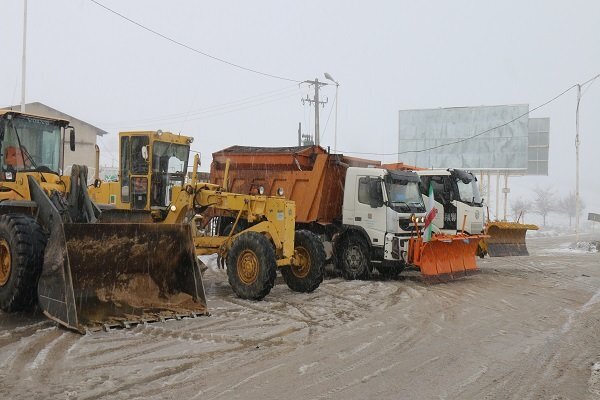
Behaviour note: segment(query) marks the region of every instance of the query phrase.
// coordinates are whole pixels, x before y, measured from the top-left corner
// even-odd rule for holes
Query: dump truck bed
[[[320,146],[268,147],[233,146],[214,153],[210,173],[210,182],[222,185],[226,162],[230,160],[228,191],[240,193],[254,193],[261,185],[265,190],[264,195],[277,195],[278,188],[283,189],[286,198],[296,202],[296,222],[301,224],[314,222],[328,223],[341,218],[344,186],[346,170],[351,166],[364,167],[381,165],[378,161],[349,157],[339,154],[330,154]]]

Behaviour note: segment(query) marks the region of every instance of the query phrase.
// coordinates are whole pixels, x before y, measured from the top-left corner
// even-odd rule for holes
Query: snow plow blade
[[[198,262],[195,256],[190,226],[185,224],[118,223],[58,223],[53,226],[46,249],[43,268],[38,287],[38,301],[45,315],[65,326],[81,333],[118,326],[127,327],[134,324],[174,318],[190,317],[207,313],[207,305]]]
[[[420,271],[425,281],[430,282],[445,282],[479,272],[476,262],[476,253],[479,242],[483,236],[481,235],[468,235],[459,234],[455,235],[434,235],[430,241],[424,242],[422,237],[414,237],[409,240],[409,263],[417,267]]]
[[[521,256],[528,256],[529,254],[526,245],[526,234],[527,230],[535,230],[539,229],[536,225],[530,224],[523,224],[516,222],[490,222],[487,226],[486,232],[489,237],[484,240],[482,247],[487,250],[490,257]]]

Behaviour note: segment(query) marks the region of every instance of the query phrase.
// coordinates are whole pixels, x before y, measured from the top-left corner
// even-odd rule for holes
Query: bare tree
[[[525,214],[530,211],[531,211],[532,207],[531,201],[524,199],[520,197],[512,202],[511,203],[511,209],[514,220],[524,222]]]
[[[537,187],[533,190],[535,196],[533,202],[533,212],[542,216],[543,220],[543,226],[546,226],[546,219],[548,214],[556,210],[556,206],[554,198],[554,190],[550,187]]]
[[[576,216],[576,198],[575,194],[571,192],[566,196],[558,201],[557,206],[557,211],[569,217],[569,227],[573,226],[572,225],[572,218]],[[584,201],[580,198],[580,216],[585,206]]]

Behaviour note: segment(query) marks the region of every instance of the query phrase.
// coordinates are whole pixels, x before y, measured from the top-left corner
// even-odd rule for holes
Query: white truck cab
[[[438,213],[433,221],[434,231],[449,234],[453,234],[464,229],[465,234],[481,234],[484,229],[484,213],[483,200],[480,195],[477,179],[471,172],[455,169],[433,169],[416,171],[421,178],[421,188],[424,202],[429,205],[429,198],[428,194],[430,185],[433,185],[434,203]]]
[[[418,222],[422,225],[426,211],[422,196],[419,176],[413,171],[399,171],[376,168],[349,167],[346,172],[343,202],[343,225],[348,228],[361,233],[370,246],[370,261],[380,272],[394,270],[393,275],[404,267],[405,253],[408,249],[408,240],[414,232],[413,215],[417,218]]]

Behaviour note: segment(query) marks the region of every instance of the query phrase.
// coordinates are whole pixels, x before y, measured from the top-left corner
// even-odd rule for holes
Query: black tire
[[[274,248],[270,241],[262,234],[255,232],[246,232],[235,238],[227,256],[227,271],[229,283],[238,297],[251,300],[261,300],[268,294],[274,285],[277,267]]]
[[[233,229],[234,223],[235,222],[230,222],[223,228],[222,232],[222,236],[229,236]],[[236,226],[232,236],[237,234],[241,232],[242,230],[242,228],[239,222],[238,223]]]
[[[303,265],[293,266],[286,266],[280,269],[284,280],[290,289],[297,292],[310,293],[319,287],[324,278],[324,271],[326,256],[323,245],[319,237],[311,232],[306,230],[299,230],[295,232],[295,249]]]
[[[0,268],[5,267],[5,274],[0,273],[0,309],[6,312],[13,312],[31,309],[37,302],[37,284],[41,273],[47,237],[42,228],[34,219],[28,216],[15,214],[0,215]],[[9,257],[7,263],[11,265],[8,271],[3,263],[7,253]]]
[[[337,247],[336,252],[336,266],[341,272],[343,277],[348,280],[363,279],[369,279],[371,270],[369,259],[369,252],[368,247],[363,239],[355,235],[349,235],[341,241]]]
[[[383,278],[388,279],[393,279],[397,278],[399,274],[404,270],[404,266],[398,262],[388,262],[384,261],[380,264],[377,264],[376,267],[377,270]]]

